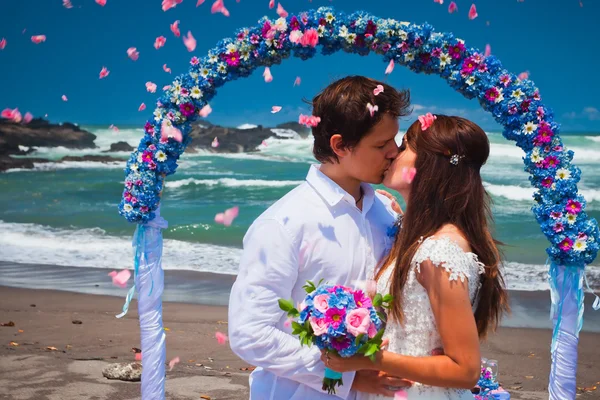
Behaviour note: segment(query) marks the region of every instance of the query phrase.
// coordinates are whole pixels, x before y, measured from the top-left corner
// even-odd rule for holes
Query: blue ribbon
[[[325,370],[325,375],[324,373],[325,378],[334,379],[341,379],[343,376],[343,374],[339,372],[335,371],[332,370],[326,367]]]
[[[145,256],[145,233],[146,227],[143,225],[138,225],[134,234],[132,245],[134,248],[134,284],[129,290],[126,297],[125,304],[123,305],[122,312],[115,317],[118,318],[122,318],[127,314],[130,303],[134,295],[136,286],[135,285],[135,278],[138,273],[140,263],[143,256]],[[152,284],[150,292],[151,294],[154,283],[152,279]]]

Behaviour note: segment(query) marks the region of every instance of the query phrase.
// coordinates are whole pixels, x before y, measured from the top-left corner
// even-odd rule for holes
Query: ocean
[[[29,156],[57,159],[67,155],[104,154],[120,158],[124,161],[106,164],[91,162],[70,162],[58,164],[38,164],[34,170],[13,170],[0,175],[0,258],[2,262],[113,270],[132,268],[131,238],[135,228],[118,214],[117,207],[123,188],[125,160],[130,153],[101,153],[116,141],[125,141],[136,147],[142,135],[141,128],[127,128],[116,132],[106,127],[82,127],[97,135],[96,144],[100,147],[92,151],[61,148],[41,148]],[[183,154],[177,174],[168,178],[163,196],[161,213],[170,224],[164,233],[163,269],[210,272],[235,276],[240,258],[242,238],[252,221],[274,202],[303,181],[312,160],[311,139],[280,139],[275,133],[257,153],[217,154],[201,151],[194,154]],[[497,133],[489,133],[492,154],[482,172],[486,187],[493,199],[496,238],[505,243],[505,274],[509,289],[525,291],[547,290],[546,241],[531,212],[533,190],[523,169],[523,151]],[[575,162],[583,172],[579,188],[588,201],[587,211],[593,218],[600,219],[600,135],[585,134],[563,134],[565,145],[575,152]],[[240,206],[239,216],[229,228],[214,223],[214,215],[234,206]],[[596,289],[600,288],[600,261],[587,268],[590,285]]]

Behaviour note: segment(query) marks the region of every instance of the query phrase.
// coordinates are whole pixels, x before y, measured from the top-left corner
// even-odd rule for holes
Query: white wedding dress
[[[385,331],[384,338],[390,339],[388,351],[404,355],[419,357],[432,355],[432,351],[443,347],[426,290],[417,280],[416,275],[420,268],[420,263],[428,259],[436,266],[445,268],[450,275],[450,280],[461,280],[468,279],[469,293],[471,301],[475,309],[478,290],[480,286],[479,274],[484,273],[484,265],[478,261],[477,254],[464,252],[460,246],[448,237],[432,237],[424,240],[413,258],[406,284],[403,290],[405,323],[402,325],[390,319]],[[409,400],[416,399],[441,400],[472,400],[473,396],[469,390],[435,387],[416,383],[407,390]],[[392,268],[388,268],[377,282],[377,293],[388,294]],[[368,400],[381,400],[389,398],[377,395],[369,395]]]

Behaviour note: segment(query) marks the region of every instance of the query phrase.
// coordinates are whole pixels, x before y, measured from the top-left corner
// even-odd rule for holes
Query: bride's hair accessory
[[[459,164],[459,161],[465,157],[466,156],[462,155],[455,154],[450,157],[450,163],[455,166]]]
[[[437,118],[438,117],[430,113],[426,113],[428,114],[418,116],[418,119],[421,125],[421,130],[424,131],[428,129],[433,123]]]

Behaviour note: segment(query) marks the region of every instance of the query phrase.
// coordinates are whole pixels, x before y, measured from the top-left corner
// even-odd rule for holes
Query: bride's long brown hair
[[[460,117],[437,115],[437,118],[429,128],[423,131],[418,121],[410,126],[404,138],[405,144],[416,153],[415,167],[417,172],[411,184],[411,189],[401,229],[390,252],[378,273],[377,279],[386,268],[393,268],[390,290],[395,299],[391,307],[391,317],[403,323],[404,316],[402,291],[406,283],[412,259],[420,244],[420,238],[430,237],[446,224],[452,224],[460,230],[481,262],[485,265],[485,273],[480,276],[481,284],[475,316],[479,337],[484,338],[490,328],[496,328],[503,312],[508,311],[508,300],[503,278],[499,269],[501,257],[497,242],[492,236],[488,227],[493,221],[490,205],[490,198],[483,186],[480,170],[489,156],[489,141],[484,131],[475,123]],[[455,154],[459,159],[456,165],[451,162]]]

